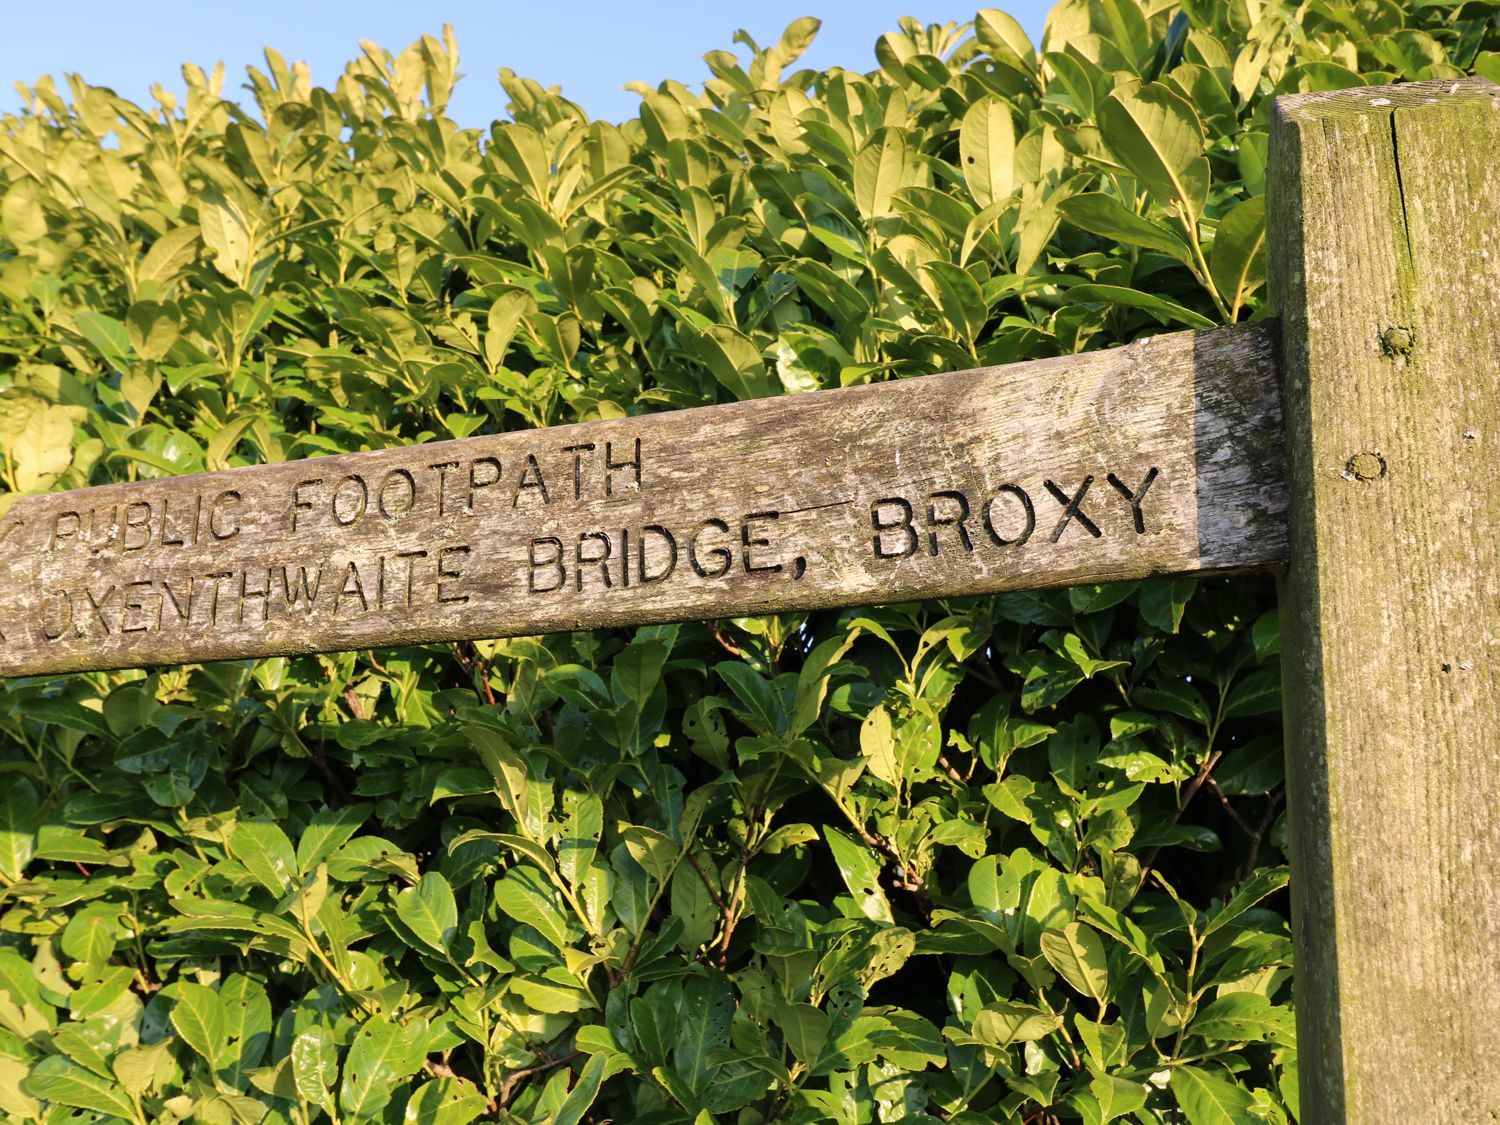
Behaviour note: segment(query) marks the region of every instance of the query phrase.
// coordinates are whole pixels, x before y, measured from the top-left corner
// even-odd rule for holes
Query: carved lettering
[[[440,517],[447,514],[447,475],[450,470],[454,470],[460,467],[460,461],[449,461],[430,464],[429,468],[437,473],[437,512]]]
[[[368,611],[369,605],[364,590],[358,567],[354,561],[350,561],[347,566],[342,585],[334,603],[334,612],[339,613],[345,597],[358,597],[361,611]]]
[[[334,520],[340,527],[348,527],[357,523],[363,516],[368,505],[368,490],[363,478],[357,474],[350,474],[342,479],[334,488],[331,501],[331,508]]]
[[[162,582],[162,594],[158,609],[157,627],[161,628],[161,618],[164,612],[167,601],[171,601],[174,612],[178,615],[179,621],[185,623],[192,619],[193,599],[196,583],[195,577],[189,576],[187,580],[187,594],[185,604],[167,580]]]
[[[465,513],[472,516],[474,509],[474,496],[476,492],[495,484],[501,479],[502,472],[501,461],[492,457],[480,457],[471,462],[469,469],[469,485],[465,505]],[[482,466],[492,470],[492,475],[482,479],[478,473]]]
[[[769,540],[756,536],[760,529],[751,527],[753,522],[772,521],[779,519],[778,511],[750,513],[744,516],[741,525],[742,561],[746,573],[773,573],[782,571],[781,563],[752,563],[751,549],[770,547]]]
[[[710,530],[725,534],[729,532],[729,525],[721,519],[708,519],[691,538],[688,551],[690,564],[693,571],[699,578],[714,579],[723,577],[733,565],[734,557],[730,550],[722,546],[710,548],[706,553],[708,559],[712,560],[712,569],[704,565],[704,559],[700,552],[700,540],[704,534]]]
[[[73,623],[73,607],[71,598],[64,592],[56,591],[43,595],[41,611],[41,633],[48,642],[55,642],[67,633]],[[55,611],[61,609],[63,615],[59,621]]]
[[[516,486],[512,504],[513,508],[519,506],[522,494],[529,489],[537,490],[544,505],[549,503],[550,499],[542,472],[535,455],[528,454],[525,467]]]
[[[394,556],[398,560],[406,562],[406,578],[402,608],[410,608],[413,603],[413,591],[416,572],[416,560],[427,557],[429,553],[425,550],[414,550],[406,552],[399,552]]]
[[[389,521],[395,521],[401,519],[413,509],[416,501],[416,484],[413,475],[407,470],[398,468],[388,472],[382,481],[377,493],[377,506],[382,516]]]
[[[1002,485],[986,502],[983,511],[983,521],[987,533],[997,547],[1023,546],[1030,538],[1036,527],[1035,508],[1028,493],[1017,485]],[[1011,537],[1003,536],[997,528],[995,512],[996,507],[1006,496],[1020,504],[1023,515],[1023,522],[1019,533]]]
[[[914,513],[911,504],[902,497],[886,497],[872,502],[870,511],[874,532],[874,552],[877,558],[899,558],[908,556],[916,551],[919,540],[912,524]],[[900,531],[903,542],[898,549],[886,549],[885,532]],[[888,516],[882,514],[882,509],[895,508],[901,513],[893,520]]]
[[[633,459],[616,461],[613,442],[606,442],[605,467],[605,497],[614,496],[614,480],[613,475],[616,470],[633,469],[634,481],[624,487],[638,492],[642,484],[642,464],[641,441],[637,436],[634,440]]]
[[[663,581],[671,576],[677,566],[678,554],[676,539],[667,528],[655,524],[642,527],[637,540],[637,572],[639,584],[646,585]],[[666,561],[664,566],[654,574],[648,569],[648,545],[650,538],[654,538],[664,549]]]
[[[1134,527],[1137,534],[1144,534],[1146,530],[1142,507],[1146,494],[1159,475],[1159,469],[1153,466],[1133,492],[1113,473],[1108,474],[1107,481],[1130,504]]]
[[[1044,486],[1057,502],[1065,508],[1063,514],[1051,535],[1051,541],[1057,544],[1070,522],[1076,520],[1094,539],[1102,536],[1101,530],[1082,509],[1082,502],[1094,480],[1093,475],[1088,475],[1070,498],[1062,488],[1049,479],[1044,481]]]
[[[63,540],[70,539],[75,536],[82,526],[81,516],[75,511],[61,511],[53,517],[49,549],[55,550]],[[65,532],[63,529],[65,521],[72,521]]]
[[[204,576],[205,580],[212,582],[209,612],[209,622],[215,626],[218,622],[219,596],[222,580],[233,578],[233,572],[223,571],[209,574]]]
[[[148,596],[154,595],[158,600],[155,617],[160,618],[159,594],[154,591],[155,583],[150,581],[134,581],[126,584],[118,627],[120,633],[139,633],[148,632],[152,626],[150,619],[142,619],[132,620],[131,614],[145,614],[148,610],[137,591],[144,590]]]
[[[111,633],[108,620],[104,612],[117,593],[117,587],[112,584],[107,587],[102,595],[96,595],[90,588],[85,587],[83,591],[96,618],[106,635]]]
[[[290,531],[295,533],[298,529],[298,518],[300,512],[313,510],[314,505],[312,500],[304,498],[302,493],[305,488],[311,488],[323,483],[323,478],[310,478],[298,482],[293,486],[291,502],[288,511],[288,526]]]
[[[602,583],[605,588],[613,586],[608,566],[612,551],[612,545],[608,535],[602,532],[586,532],[579,535],[575,550],[575,564],[574,575],[576,591],[582,592],[584,588],[584,570],[586,566],[598,565]],[[585,553],[585,546],[589,546],[589,553]]]
[[[137,501],[125,505],[121,541],[122,549],[127,552],[141,550],[149,545],[152,539],[151,525],[152,521],[152,504],[145,501]],[[139,542],[132,542],[132,532],[140,531]]]
[[[159,540],[160,545],[164,547],[177,547],[186,545],[188,541],[181,538],[168,538],[168,530],[171,522],[171,499],[170,495],[163,499],[160,535]],[[196,535],[196,520],[194,526],[194,539]]]
[[[262,584],[256,588],[252,588],[250,581],[252,571],[248,569],[240,572],[237,622],[241,624],[245,622],[245,603],[250,600],[258,600],[261,607],[261,623],[269,621],[269,597],[271,588],[269,568],[265,571]],[[260,573],[258,569],[255,573]]]
[[[209,518],[209,530],[214,539],[222,541],[231,539],[240,534],[240,526],[232,520],[230,515],[225,516],[223,524],[220,523],[221,508],[227,505],[238,505],[242,500],[241,494],[234,490],[226,490],[217,496],[210,507]]]
[[[294,581],[291,577],[292,568],[284,564],[280,567],[283,601],[288,610],[295,609],[300,605],[306,613],[310,614],[316,601],[322,578],[322,566],[313,570],[301,565],[295,567],[297,577]]]
[[[576,445],[565,446],[563,451],[573,453],[574,500],[581,499],[582,493],[583,469],[583,452],[593,452],[596,447],[594,443],[584,443]]]
[[[939,550],[937,528],[951,525],[956,531],[958,541],[966,552],[972,552],[974,548],[965,524],[969,514],[969,503],[964,493],[951,490],[941,490],[930,493],[927,514],[929,555],[937,556]],[[939,501],[946,512],[939,514]]]
[[[454,581],[462,578],[463,557],[469,555],[470,547],[466,545],[459,545],[441,548],[438,553],[437,562],[436,595],[439,604],[462,604],[469,601],[469,595],[452,592],[445,593],[445,584],[451,589]]]
[[[529,572],[528,577],[528,590],[532,593],[546,593],[562,589],[566,585],[567,577],[563,561],[563,545],[561,539],[551,536],[531,539],[528,551]],[[538,574],[555,573],[556,581],[543,585],[538,585]],[[551,553],[549,557],[540,552]]]
[[[937,556],[943,550],[944,532],[954,548],[970,554],[977,548],[968,523],[976,509],[969,493],[958,489],[938,489],[925,494],[925,520],[919,520],[917,504],[901,496],[881,497],[870,504],[873,554],[880,559],[898,559],[913,556],[925,536],[928,556]],[[977,512],[989,542],[998,548],[1023,547],[1036,531],[1037,513],[1030,493],[1018,484],[1008,483],[998,487],[978,504]],[[1042,484],[1063,511],[1049,536],[1055,544],[1074,522],[1092,538],[1103,538],[1104,530],[1083,504],[1096,477],[1089,474],[1071,494],[1051,479]],[[1114,473],[1107,474],[1107,482],[1128,503],[1131,523],[1137,534],[1145,534],[1144,501],[1161,471],[1153,466],[1133,490]]]

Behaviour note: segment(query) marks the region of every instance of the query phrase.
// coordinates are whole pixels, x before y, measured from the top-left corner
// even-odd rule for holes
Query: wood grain
[[[1270,200],[1273,295],[1284,329],[1291,552],[1282,609],[1290,811],[1292,828],[1302,1120],[1321,1123],[1490,1122],[1500,1119],[1500,903],[1494,882],[1500,844],[1500,355],[1500,88],[1479,79],[1279,98],[1272,115]]]
[[[0,524],[0,674],[19,675],[538,633],[644,622],[744,615],[1271,565],[1284,559],[1284,491],[1273,330],[1264,324],[1164,336],[1110,351],[835,391],[46,495],[19,500]]]

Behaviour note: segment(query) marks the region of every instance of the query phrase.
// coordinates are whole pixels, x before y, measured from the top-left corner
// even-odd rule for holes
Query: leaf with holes
[[[1011,195],[1015,179],[1015,127],[1011,109],[1005,102],[991,95],[975,101],[964,115],[960,128],[960,159],[966,185],[977,204],[982,208],[1003,200]]]
[[[864,916],[875,921],[890,923],[894,921],[889,902],[879,884],[880,862],[872,852],[861,843],[831,827],[825,827],[824,834],[840,874],[857,907]]]
[[[345,1059],[343,1079],[339,1093],[339,1106],[349,1120],[358,1121],[374,1119],[390,1101],[400,1083],[418,1070],[425,1055],[428,1030],[425,1020],[415,1019],[405,1024],[393,1022],[388,1016],[376,1015],[367,1020],[356,1032]]]

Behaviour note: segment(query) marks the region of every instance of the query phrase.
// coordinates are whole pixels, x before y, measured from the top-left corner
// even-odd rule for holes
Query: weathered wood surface
[[[1302,1120],[1321,1123],[1490,1122],[1500,1119],[1500,727],[1500,136],[1500,87],[1473,79],[1280,98],[1274,112],[1270,200],[1273,295],[1284,329],[1291,552],[1282,610],[1297,965]]]
[[[18,501],[0,524],[0,674],[17,675],[512,635],[653,621],[721,617],[1260,566],[1284,559],[1284,490],[1273,329],[1253,324],[1219,331],[1167,335],[1111,351],[835,391],[46,495]]]

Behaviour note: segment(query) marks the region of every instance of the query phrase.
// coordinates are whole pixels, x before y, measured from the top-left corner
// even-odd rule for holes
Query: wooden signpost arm
[[[26,497],[0,517],[0,676],[238,658],[812,609],[1279,565],[1285,558],[1283,474],[1273,326],[1261,323],[1158,337],[1113,350],[831,391]]]
[[[1470,79],[1283,97],[1273,109],[1269,209],[1272,297],[1281,320],[1288,443],[1290,563],[1282,603],[1302,1120],[1316,1123],[1491,1122],[1500,1117],[1500,545],[1500,86]]]

